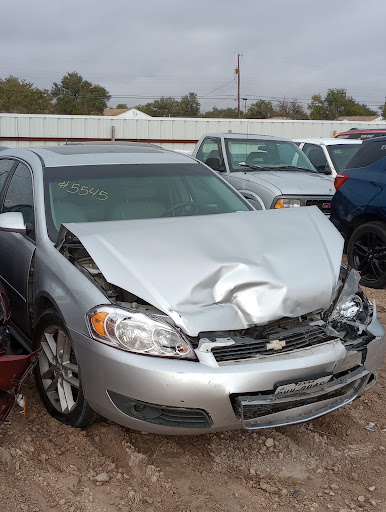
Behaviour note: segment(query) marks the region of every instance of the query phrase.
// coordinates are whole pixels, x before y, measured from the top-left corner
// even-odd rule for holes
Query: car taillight
[[[349,175],[341,173],[340,173],[335,177],[334,184],[336,190],[337,190],[346,182],[349,177]]]

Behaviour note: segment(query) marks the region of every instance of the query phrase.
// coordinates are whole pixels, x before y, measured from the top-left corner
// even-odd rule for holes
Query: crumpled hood
[[[231,173],[236,177],[240,174],[242,179],[253,182],[260,183],[268,183],[278,188],[281,194],[290,195],[307,195],[332,196],[335,192],[333,177],[315,173],[296,171],[277,171],[273,170],[265,171],[261,171],[249,171],[241,173]]]
[[[343,244],[342,236],[316,207],[298,209],[255,211],[213,215],[89,223],[65,224],[66,228],[80,240],[108,281],[140,297],[168,315],[188,334],[194,336],[203,331],[221,331],[242,329],[284,317],[295,317],[330,305],[338,280]]]

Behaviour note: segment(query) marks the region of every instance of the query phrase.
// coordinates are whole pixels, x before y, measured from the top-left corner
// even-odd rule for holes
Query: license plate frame
[[[275,395],[279,395],[293,393],[297,393],[302,391],[306,391],[314,388],[320,385],[326,384],[332,377],[332,375],[328,375],[315,379],[313,379],[281,385],[277,387],[274,393]]]

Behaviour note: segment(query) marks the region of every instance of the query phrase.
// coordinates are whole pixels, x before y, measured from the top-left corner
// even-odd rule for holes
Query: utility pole
[[[240,118],[241,111],[240,110],[240,57],[242,57],[242,54],[238,53],[237,60],[237,67],[235,71],[236,75],[237,75],[238,87],[238,118]]]

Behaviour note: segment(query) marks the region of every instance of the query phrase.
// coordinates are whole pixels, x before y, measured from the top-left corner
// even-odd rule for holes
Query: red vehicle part
[[[335,178],[334,183],[335,189],[337,190],[346,182],[349,177],[349,175],[343,173],[339,173]]]
[[[341,132],[334,135],[333,138],[352,139],[366,140],[372,138],[378,137],[386,135],[386,129],[352,129],[345,132]]]
[[[20,394],[23,384],[31,373],[38,359],[40,349],[28,355],[5,355],[9,341],[9,334],[8,327],[10,316],[9,303],[4,289],[0,282],[0,423],[6,419],[15,403],[17,395]]]

